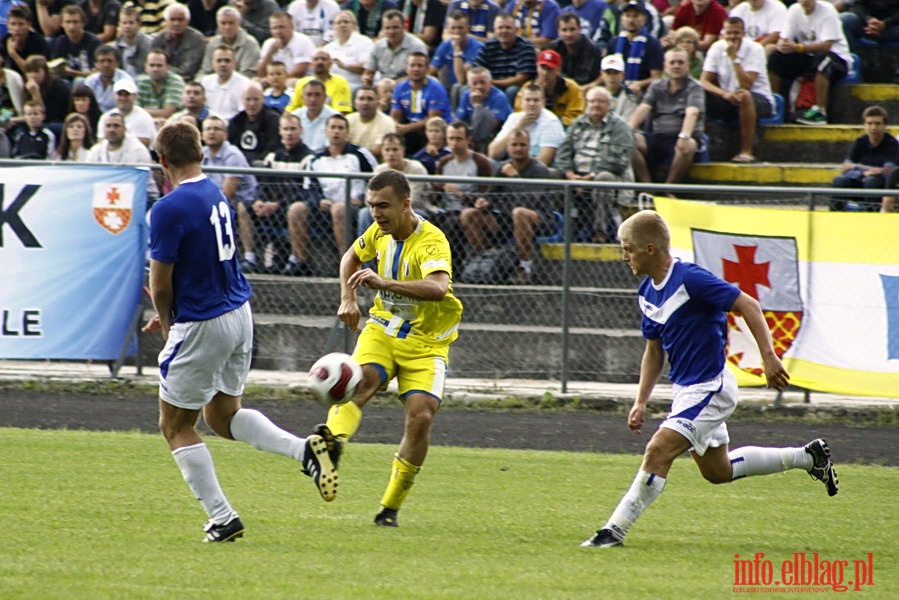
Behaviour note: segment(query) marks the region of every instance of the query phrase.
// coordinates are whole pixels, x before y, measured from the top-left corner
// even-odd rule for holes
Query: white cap
[[[135,94],[137,93],[137,89],[136,85],[133,80],[129,77],[123,77],[123,78],[114,83],[114,92],[117,93],[120,91],[127,91],[128,93]]]
[[[603,57],[601,64],[601,70],[615,70],[621,72],[625,70],[624,60],[620,54],[611,54]]]

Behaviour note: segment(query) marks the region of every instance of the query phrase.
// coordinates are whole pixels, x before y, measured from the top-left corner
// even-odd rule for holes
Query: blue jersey
[[[643,314],[642,332],[645,339],[660,339],[671,366],[669,376],[672,382],[682,385],[690,385],[707,381],[718,375],[724,367],[727,332],[726,313],[741,292],[738,288],[696,264],[674,260],[665,280],[657,287],[649,276],[642,283],[638,292],[639,305]]]
[[[250,285],[241,272],[236,254],[237,242],[236,234],[237,228],[236,215],[219,187],[205,175],[184,182],[153,205],[150,217],[151,258],[159,262],[173,264],[174,322],[202,321],[212,319],[238,308],[251,297]]]

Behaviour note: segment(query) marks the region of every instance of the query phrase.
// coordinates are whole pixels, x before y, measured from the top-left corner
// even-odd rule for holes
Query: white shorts
[[[719,375],[709,381],[688,386],[674,385],[671,412],[659,426],[678,432],[691,442],[693,451],[701,457],[709,447],[716,448],[729,443],[729,437],[725,420],[733,413],[737,403],[737,385],[733,375],[726,367]]]
[[[181,408],[198,410],[210,402],[217,392],[240,397],[243,393],[252,357],[253,335],[252,313],[248,301],[240,307],[211,320],[176,323],[171,327],[168,339],[158,358],[160,373],[160,398],[166,402]]]

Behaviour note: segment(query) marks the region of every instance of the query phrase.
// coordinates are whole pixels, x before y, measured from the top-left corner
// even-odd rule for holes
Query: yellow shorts
[[[363,329],[357,341],[353,356],[361,365],[371,365],[380,371],[383,384],[396,377],[398,384],[399,397],[403,398],[412,393],[423,393],[433,396],[441,403],[444,391],[447,370],[449,345],[431,345],[407,338],[401,339],[387,335],[381,325],[369,322]]]

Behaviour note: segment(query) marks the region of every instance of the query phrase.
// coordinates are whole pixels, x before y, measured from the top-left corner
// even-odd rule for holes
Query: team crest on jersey
[[[789,349],[799,333],[803,317],[803,309],[800,286],[797,242],[794,237],[772,237],[744,235],[692,230],[695,263],[736,286],[759,302],[771,333],[777,357],[782,357]],[[727,348],[727,360],[739,368],[755,375],[763,375],[763,364],[755,342],[743,317],[734,313],[727,313],[729,330]]]
[[[133,213],[134,183],[95,183],[94,187],[92,207],[94,219],[97,223],[111,234],[116,235],[125,230],[130,223]]]

